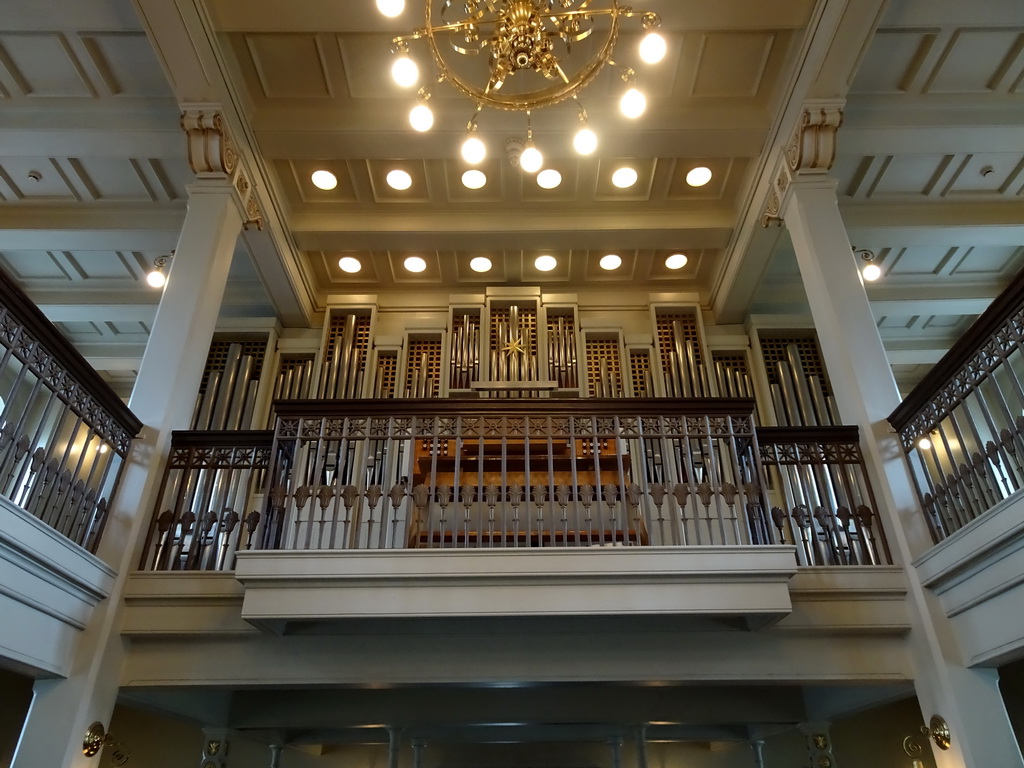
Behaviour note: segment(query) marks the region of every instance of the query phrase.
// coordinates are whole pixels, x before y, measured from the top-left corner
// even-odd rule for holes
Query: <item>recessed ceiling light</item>
[[[378,10],[384,15],[388,17],[398,17],[404,10],[405,3],[404,0],[376,0]]]
[[[361,263],[357,258],[351,257],[342,257],[339,261],[339,266],[341,270],[347,273],[358,273],[361,269]]]
[[[610,271],[619,268],[622,263],[621,257],[615,254],[607,254],[601,258],[599,263],[602,269]]]
[[[465,172],[462,176],[462,183],[466,188],[474,190],[482,188],[486,183],[487,177],[481,170],[471,169]]]
[[[544,189],[553,189],[559,186],[562,178],[560,172],[554,169],[548,168],[539,172],[537,176],[537,184]]]
[[[312,183],[317,187],[322,190],[328,191],[334,189],[337,185],[337,179],[335,175],[329,171],[321,169],[313,172],[311,176]]]
[[[489,258],[481,256],[473,258],[470,263],[470,266],[473,271],[480,273],[488,272],[492,267],[492,262]]]
[[[634,185],[638,179],[638,175],[636,170],[630,167],[621,167],[614,172],[612,176],[612,182],[615,187],[622,189],[628,188]]]
[[[680,253],[675,253],[666,258],[665,264],[668,269],[676,270],[680,269],[686,265],[688,261],[688,257],[684,254]]]
[[[395,169],[388,172],[386,179],[388,184],[391,188],[400,191],[408,190],[412,184],[412,180],[411,176],[407,171],[399,169]]]
[[[404,266],[407,271],[415,273],[420,273],[425,271],[427,265],[424,259],[418,256],[409,256],[404,261]]]
[[[552,255],[541,255],[536,258],[534,264],[536,269],[543,272],[549,272],[556,268],[557,264],[557,260]]]
[[[709,168],[701,166],[691,169],[686,176],[686,183],[692,187],[698,187],[706,185],[712,179],[712,172]]]

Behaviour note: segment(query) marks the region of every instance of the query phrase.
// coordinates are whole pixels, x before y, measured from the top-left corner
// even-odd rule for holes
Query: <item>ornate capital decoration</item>
[[[245,219],[243,222],[243,226],[246,230],[253,226],[259,231],[262,231],[264,227],[264,216],[258,200],[254,192],[246,198],[245,207]]]
[[[761,217],[761,227],[766,228],[772,225],[777,226],[782,226],[782,220],[779,214],[781,205],[778,193],[773,188],[770,193]]]
[[[795,173],[825,173],[831,168],[836,156],[836,134],[843,121],[842,107],[833,104],[810,107],[804,110],[801,120],[786,150],[789,169]]]
[[[193,172],[201,178],[220,177],[230,177],[237,164],[237,155],[228,134],[221,114],[214,110],[189,109],[182,113],[180,124],[186,135],[189,164]]]

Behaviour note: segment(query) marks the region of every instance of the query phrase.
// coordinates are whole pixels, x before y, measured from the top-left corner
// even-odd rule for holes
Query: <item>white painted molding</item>
[[[95,606],[110,594],[117,573],[112,568],[5,498],[0,498],[0,613],[4,618],[0,631],[0,655],[10,661],[52,674],[65,675],[76,636],[87,624]]]
[[[792,610],[788,583],[797,570],[793,547],[787,546],[705,547],[604,547],[490,551],[454,550],[263,552],[240,552],[235,574],[246,590],[241,616],[257,625],[280,630],[287,621],[398,617],[476,617],[676,615],[738,617],[759,628],[775,622]]]

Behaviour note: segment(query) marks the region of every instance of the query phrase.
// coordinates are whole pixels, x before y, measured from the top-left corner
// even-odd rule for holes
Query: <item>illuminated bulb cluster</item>
[[[422,36],[422,31],[415,34],[396,38],[393,50],[395,57],[391,67],[392,78],[399,87],[408,89],[417,85],[421,78],[420,68],[409,55],[409,42]],[[638,52],[641,61],[650,65],[659,64],[667,55],[667,41],[655,30],[661,23],[656,13],[643,13],[642,20],[645,34],[640,42]],[[627,67],[622,68],[622,78],[627,86],[620,99],[619,105],[621,114],[629,119],[637,119],[646,112],[647,101],[643,92],[635,85],[636,73]],[[428,85],[419,89],[418,102],[409,112],[409,124],[418,132],[428,132],[434,125],[434,115],[427,103],[432,88]],[[592,155],[598,147],[598,137],[587,124],[586,113],[580,105],[581,127],[573,137],[573,147],[580,156]],[[483,161],[487,153],[483,141],[475,134],[475,117],[470,132],[462,147],[462,156],[467,164],[474,166]],[[519,166],[527,173],[538,173],[544,166],[544,156],[529,136],[519,158]],[[392,18],[399,16],[405,9],[405,0],[376,0],[378,9],[383,15]],[[479,183],[481,177],[474,175],[462,180]],[[634,15],[632,11],[627,11],[626,16]],[[554,188],[541,183],[544,188]]]

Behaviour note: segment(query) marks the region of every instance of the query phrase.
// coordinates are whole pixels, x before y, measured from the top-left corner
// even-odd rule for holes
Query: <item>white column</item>
[[[82,756],[82,734],[94,720],[108,725],[118,690],[123,648],[119,634],[123,591],[128,573],[136,567],[169,447],[172,429],[187,429],[222,299],[235,243],[243,221],[232,184],[222,181],[197,183],[189,189],[188,211],[129,406],[145,425],[129,456],[98,555],[119,570],[112,596],[98,607],[77,645],[68,679],[38,681],[11,768],[64,768],[94,766],[96,761]],[[125,734],[114,734],[116,740],[130,744]]]
[[[909,587],[908,602],[912,627],[910,642],[915,668],[915,687],[926,722],[935,713],[947,719],[952,733],[952,749],[934,752],[938,768],[1010,768],[1024,766],[999,691],[995,671],[965,669],[949,622],[934,597],[924,589],[910,561],[928,540],[926,527],[897,437],[886,419],[900,399],[837,205],[834,182],[819,174],[808,178],[793,178],[783,200],[781,214],[789,230],[832,386],[843,422],[859,426],[869,472],[894,559],[906,566]]]

